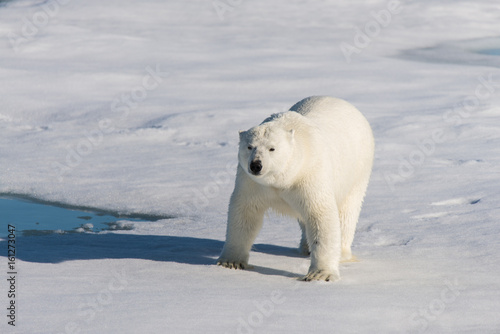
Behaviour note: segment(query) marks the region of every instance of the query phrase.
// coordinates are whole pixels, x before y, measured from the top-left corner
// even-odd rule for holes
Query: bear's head
[[[294,149],[294,130],[279,126],[273,122],[268,122],[252,128],[247,131],[240,131],[239,158],[239,163],[243,170],[255,181],[261,184],[271,186],[277,186],[282,183],[287,172],[288,167],[292,161]]]

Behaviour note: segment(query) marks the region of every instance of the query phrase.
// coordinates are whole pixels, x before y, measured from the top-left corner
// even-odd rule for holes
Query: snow
[[[499,49],[500,17],[497,0],[463,1],[331,1],[327,2],[283,1],[112,1],[13,0],[0,4],[0,89],[3,98],[0,113],[0,195],[20,195],[42,201],[112,212],[173,217],[152,222],[120,221],[120,225],[134,228],[97,232],[27,236],[17,235],[17,326],[7,325],[7,226],[16,222],[2,220],[1,285],[2,333],[301,333],[497,333],[500,329],[499,193],[500,137],[500,58],[486,50]],[[341,264],[341,281],[334,283],[296,281],[307,271],[309,260],[296,254],[300,233],[297,222],[269,214],[249,260],[254,269],[233,272],[213,265],[223,246],[228,202],[234,182],[238,132],[310,95],[328,95],[344,98],[359,108],[371,122],[376,140],[375,165],[354,242],[354,253],[360,262]],[[348,44],[357,50],[346,54],[340,46]]]

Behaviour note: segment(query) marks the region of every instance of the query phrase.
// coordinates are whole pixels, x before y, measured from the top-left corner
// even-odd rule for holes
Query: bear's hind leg
[[[302,234],[300,244],[298,249],[300,254],[305,256],[309,256],[310,254],[310,249],[307,240],[307,236],[305,224],[299,219],[298,222],[300,226]]]
[[[353,188],[340,208],[339,213],[342,240],[341,243],[341,262],[355,261],[355,258],[352,254],[351,247],[360,213],[368,182],[364,182]]]

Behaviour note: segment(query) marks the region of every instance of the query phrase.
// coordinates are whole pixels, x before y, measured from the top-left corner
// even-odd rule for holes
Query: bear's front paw
[[[248,265],[248,264],[242,261],[234,261],[223,259],[218,259],[217,261],[217,265],[220,266],[231,269],[245,269]]]
[[[311,281],[315,280],[322,281],[328,281],[332,282],[336,281],[340,279],[340,276],[338,272],[334,272],[329,270],[322,269],[318,269],[316,270],[310,270],[306,276],[302,277],[302,279],[300,280],[307,281]]]

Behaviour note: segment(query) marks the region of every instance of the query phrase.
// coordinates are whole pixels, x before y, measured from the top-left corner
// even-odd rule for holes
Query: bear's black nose
[[[250,170],[254,175],[258,175],[262,169],[262,164],[260,160],[255,160],[250,163]]]

